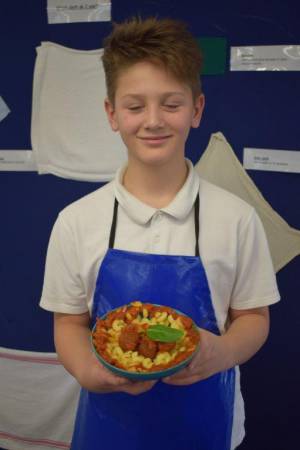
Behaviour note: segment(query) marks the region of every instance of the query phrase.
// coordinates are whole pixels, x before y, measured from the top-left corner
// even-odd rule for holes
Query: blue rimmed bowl
[[[174,374],[186,367],[192,359],[197,351],[199,347],[199,342],[193,353],[190,354],[186,359],[175,365],[171,367],[166,368],[165,370],[161,370],[149,372],[134,372],[125,370],[117,367],[111,364],[102,357],[97,351],[94,345],[92,335],[96,328],[96,323],[92,330],[90,339],[93,351],[96,357],[102,365],[115,374],[119,376],[127,378],[132,380],[143,381],[160,379]],[[106,319],[107,315],[115,310],[121,308],[119,307],[112,310],[100,317],[101,321],[102,320]],[[176,313],[186,316],[187,315],[182,312],[173,308]],[[154,306],[166,306],[162,305],[154,304]],[[193,321],[193,326],[197,329],[196,325]],[[122,306],[128,306],[127,304]]]

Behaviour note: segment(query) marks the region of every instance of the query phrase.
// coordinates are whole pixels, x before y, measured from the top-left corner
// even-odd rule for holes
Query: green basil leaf
[[[148,327],[146,333],[149,338],[154,341],[167,342],[165,343],[175,342],[182,338],[184,334],[183,330],[181,330],[158,324]]]

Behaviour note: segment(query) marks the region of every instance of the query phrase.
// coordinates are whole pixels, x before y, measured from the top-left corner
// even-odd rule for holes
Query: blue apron
[[[233,368],[212,376],[205,380],[186,386],[175,386],[166,384],[160,381],[148,392],[135,396],[125,393],[94,394],[82,388],[77,414],[71,449],[78,450],[230,450],[232,429],[235,382],[235,372]],[[93,301],[92,322],[110,310],[135,300],[171,306],[180,310],[192,318],[198,326],[220,335],[215,315],[205,271],[199,255],[199,196],[197,196],[194,207],[195,213],[196,256],[180,256],[148,254],[113,249],[117,220],[118,203],[115,199],[115,204],[108,250],[100,267]]]

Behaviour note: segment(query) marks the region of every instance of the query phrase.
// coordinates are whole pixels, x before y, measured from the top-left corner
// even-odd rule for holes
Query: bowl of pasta
[[[170,307],[138,301],[134,301],[129,304],[117,308],[98,318],[91,332],[91,342],[94,353],[100,362],[108,369],[120,376],[135,380],[150,380],[162,378],[172,375],[186,366],[193,357],[198,349],[200,337],[198,329],[192,319],[183,313]]]

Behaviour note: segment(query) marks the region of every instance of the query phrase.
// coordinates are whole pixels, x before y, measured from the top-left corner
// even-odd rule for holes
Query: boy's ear
[[[110,124],[113,131],[118,131],[118,125],[115,116],[115,111],[114,107],[108,98],[106,98],[104,102],[104,105],[107,116]]]
[[[192,121],[192,125],[190,125],[194,128],[197,128],[200,124],[201,119],[205,104],[205,98],[203,94],[201,94],[195,99],[194,104],[194,115]]]

